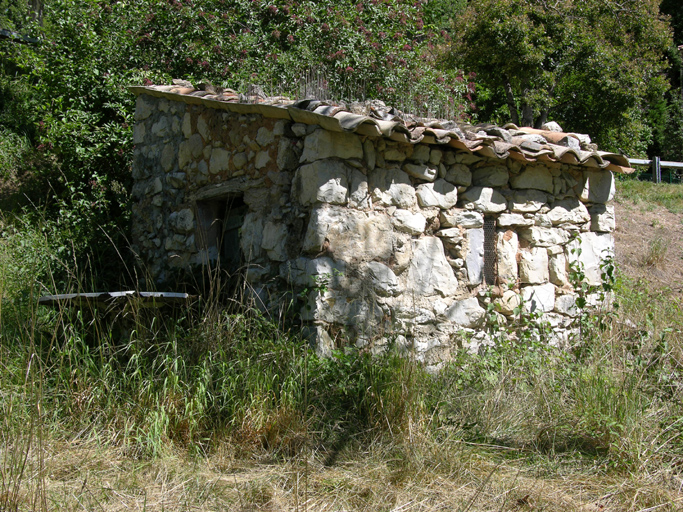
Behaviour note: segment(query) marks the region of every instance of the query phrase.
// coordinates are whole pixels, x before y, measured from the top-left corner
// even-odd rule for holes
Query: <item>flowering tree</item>
[[[44,190],[49,190],[47,203],[77,246],[92,246],[97,239],[105,246],[112,246],[102,233],[126,224],[134,102],[126,86],[145,83],[169,83],[172,78],[186,78],[194,83],[207,82],[244,92],[249,84],[258,84],[270,95],[302,96],[313,79],[317,94],[340,100],[383,98],[388,104],[419,114],[468,119],[473,109],[474,80],[455,69],[440,69],[435,61],[448,35],[433,20],[440,19],[424,0],[317,1],[309,0],[142,0],[135,2],[100,0],[53,0],[46,3],[42,23],[36,23],[27,11],[28,0],[7,0],[18,8],[4,11],[9,25],[40,41],[36,45],[20,45],[0,40],[0,133],[21,134],[29,139],[22,166],[38,185],[33,198],[45,199]]]

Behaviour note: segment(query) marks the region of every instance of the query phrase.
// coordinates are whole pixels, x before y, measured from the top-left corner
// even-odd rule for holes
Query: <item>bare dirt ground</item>
[[[648,282],[650,288],[665,291],[677,297],[683,297],[683,214],[671,212],[661,206],[638,204],[618,198],[615,205],[617,224],[615,233],[616,261],[622,275],[640,281]],[[683,186],[680,192],[683,196]]]

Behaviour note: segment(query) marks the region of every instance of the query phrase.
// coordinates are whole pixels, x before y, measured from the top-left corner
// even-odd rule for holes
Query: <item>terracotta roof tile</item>
[[[327,130],[341,132],[354,132],[364,135],[387,138],[398,142],[415,144],[422,143],[445,145],[490,158],[505,159],[509,158],[529,162],[558,162],[586,167],[607,169],[620,173],[632,173],[627,157],[619,154],[599,151],[587,135],[535,129],[508,124],[503,127],[487,124],[475,126],[443,120],[417,118],[398,111],[375,100],[351,105],[337,105],[310,99],[295,101],[285,97],[265,97],[257,95],[241,95],[230,89],[220,89],[203,83],[196,89],[187,81],[176,80],[173,85],[134,86],[129,89],[136,95],[145,94],[193,104],[205,104],[211,107],[242,113],[257,113],[266,117],[286,119],[301,123],[318,125]]]

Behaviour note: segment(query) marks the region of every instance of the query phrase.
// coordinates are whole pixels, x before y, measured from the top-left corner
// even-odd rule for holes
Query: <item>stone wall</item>
[[[499,321],[506,323],[520,304],[529,311],[541,311],[560,341],[570,332],[576,311],[569,275],[570,265],[580,259],[589,283],[600,283],[600,261],[613,250],[614,210],[614,180],[611,171],[561,164],[492,159],[438,145],[404,144],[380,137],[324,130],[321,126],[218,109],[141,94],[137,101],[135,135],[133,245],[158,285],[172,288],[178,272],[214,268],[231,250],[219,233],[231,222],[239,222],[235,244],[240,244],[242,275],[254,297],[267,309],[277,309],[303,296],[306,300],[296,308],[321,353],[328,351],[341,336],[377,351],[392,342],[414,349],[420,359],[432,365],[447,357],[452,347],[483,340],[487,303],[494,301]]]

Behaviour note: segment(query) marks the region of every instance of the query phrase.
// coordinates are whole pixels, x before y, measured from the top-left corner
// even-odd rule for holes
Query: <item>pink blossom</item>
[[[273,5],[270,5],[268,8],[271,14],[277,14],[278,10],[277,6]]]
[[[354,72],[354,68],[353,68],[350,66],[349,66],[345,68],[345,71],[348,73],[352,73]]]
[[[287,39],[289,43],[294,43],[295,39],[293,35],[291,34],[289,34],[287,38]]]

